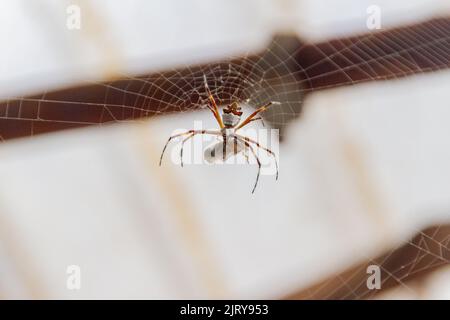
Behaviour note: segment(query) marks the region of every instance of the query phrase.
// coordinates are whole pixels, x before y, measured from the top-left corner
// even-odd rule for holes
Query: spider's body
[[[222,138],[222,140],[215,143],[205,149],[204,154],[204,159],[211,163],[219,159],[224,162],[230,157],[243,152],[248,162],[248,151],[249,149],[255,158],[258,165],[258,171],[256,181],[252,191],[253,194],[258,182],[261,165],[260,161],[253,147],[253,146],[262,149],[274,157],[276,168],[276,179],[278,179],[278,166],[275,154],[270,150],[261,146],[258,142],[237,133],[238,130],[253,121],[263,119],[255,116],[265,110],[270,106],[274,104],[280,104],[277,102],[270,102],[258,108],[241,123],[242,110],[237,102],[233,102],[224,108],[221,116],[218,107],[211,93],[207,84],[206,78],[204,75],[205,89],[208,94],[209,103],[207,106],[213,114],[221,130],[192,130],[179,134],[174,135],[169,138],[162,152],[160,160],[160,166],[166,148],[169,142],[174,138],[179,137],[183,137],[180,155],[181,157],[181,166],[183,166],[183,148],[185,143],[197,134],[206,135],[214,135]]]
[[[239,116],[232,114],[223,114],[222,116],[222,120],[225,126],[225,128],[232,128],[237,125],[240,121],[240,116]]]
[[[225,108],[223,109],[222,120],[225,127],[226,128],[233,128],[237,125],[239,124],[242,114],[241,107],[236,103],[238,102],[233,102]]]

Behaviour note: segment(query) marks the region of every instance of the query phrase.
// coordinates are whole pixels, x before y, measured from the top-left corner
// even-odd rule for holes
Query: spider
[[[275,153],[271,150],[262,146],[257,142],[236,132],[251,122],[263,119],[255,116],[264,111],[272,105],[279,105],[280,103],[275,101],[271,101],[259,107],[242,122],[240,121],[243,113],[237,102],[233,102],[225,107],[220,117],[219,109],[207,83],[206,76],[204,75],[204,84],[208,97],[207,107],[213,114],[220,128],[219,130],[191,130],[178,134],[173,135],[169,137],[161,153],[159,164],[161,166],[164,153],[170,141],[175,138],[184,137],[181,143],[181,149],[180,153],[181,161],[181,165],[183,168],[183,149],[185,143],[196,135],[214,135],[222,138],[222,140],[215,143],[204,150],[204,159],[212,163],[221,152],[223,163],[230,156],[230,152],[227,153],[227,148],[231,150],[231,155],[237,155],[243,152],[248,164],[248,150],[251,151],[258,165],[258,170],[255,183],[252,190],[254,192],[258,183],[261,167],[261,163],[255,151],[254,146],[263,150],[273,157],[276,167],[276,180],[278,180],[278,165]],[[230,141],[233,144],[231,148]]]

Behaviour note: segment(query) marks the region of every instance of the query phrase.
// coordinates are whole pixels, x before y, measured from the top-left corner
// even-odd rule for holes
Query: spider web
[[[376,298],[380,293],[378,290],[370,290],[367,286],[367,279],[368,275],[367,270],[368,266],[379,266],[381,273],[381,293],[383,293],[392,288],[399,287],[403,289],[407,292],[417,296],[416,292],[421,290],[426,275],[440,267],[447,266],[450,264],[450,225],[431,227],[423,231],[418,232],[416,236],[377,258],[373,259],[330,278],[301,292],[288,296],[289,299],[365,299]]]
[[[401,28],[320,43],[303,43],[294,37],[280,35],[261,53],[229,58],[219,62],[193,66],[142,76],[121,75],[118,80],[58,91],[51,91],[32,96],[12,97],[0,103],[0,135],[5,139],[22,136],[31,136],[39,133],[87,125],[134,121],[164,114],[186,112],[206,107],[207,97],[204,87],[204,76],[219,106],[235,101],[246,102],[255,108],[269,101],[280,101],[281,105],[275,106],[264,114],[265,120],[271,125],[282,130],[290,121],[301,114],[303,99],[309,92],[346,85],[354,85],[362,82],[393,79],[420,73],[447,69],[450,65],[450,19],[435,19],[413,27]],[[418,274],[450,263],[450,231],[447,225],[421,232],[403,246],[369,263],[381,265],[383,273],[383,286],[401,285],[408,286],[406,281]],[[366,264],[322,283],[299,296],[307,298],[364,298],[374,296],[366,287]]]
[[[311,91],[345,85],[352,85],[362,82],[404,77],[415,74],[448,68],[450,64],[450,19],[443,18],[429,21],[417,26],[390,30],[316,44],[302,43],[294,37],[284,36],[276,37],[270,46],[260,54],[234,57],[215,63],[181,68],[176,70],[137,77],[128,75],[120,75],[119,80],[26,97],[11,97],[0,104],[0,119],[3,129],[0,133],[5,139],[18,136],[25,136],[72,127],[112,122],[130,121],[172,112],[183,112],[206,107],[207,98],[204,86],[204,75],[218,104],[222,105],[235,101],[246,101],[255,108],[269,101],[279,101],[282,105],[273,107],[263,114],[266,120],[279,129],[283,129],[286,124],[301,113],[303,97]]]
[[[199,108],[206,108],[208,98],[205,88],[205,79],[217,103],[223,105],[232,102],[247,102],[255,108],[269,101],[283,101],[284,108],[275,111],[276,117],[281,119],[274,123],[280,125],[299,112],[303,91],[294,73],[287,69],[288,61],[295,63],[294,56],[286,54],[282,56],[268,48],[261,56],[251,56],[237,57],[216,63],[191,67],[187,66],[181,69],[139,77],[121,75],[121,79],[110,82],[100,83],[89,86],[55,92],[46,92],[40,95],[28,97],[13,97],[1,104],[0,119],[5,120],[23,122],[30,124],[29,132],[20,133],[19,135],[34,135],[47,126],[49,131],[67,127],[115,122],[125,122],[173,112],[184,112]],[[272,45],[283,50],[275,41]],[[8,132],[2,136],[9,137]],[[285,68],[284,74],[279,72]],[[38,126],[38,132],[34,130]]]

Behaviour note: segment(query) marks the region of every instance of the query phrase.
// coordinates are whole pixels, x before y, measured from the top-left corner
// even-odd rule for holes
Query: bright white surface
[[[258,0],[220,0],[212,2],[205,0],[163,0],[151,1],[139,0],[127,1],[126,5],[120,0],[65,1],[55,0],[28,1],[24,0],[8,0],[0,2],[0,36],[5,42],[0,55],[0,98],[18,94],[48,90],[84,82],[105,80],[125,74],[147,73],[212,61],[225,57],[237,56],[263,49],[269,41],[271,33],[266,21],[264,12],[270,11],[270,2]],[[81,11],[81,30],[69,30],[66,25],[68,5],[79,4]],[[267,34],[260,30],[268,30]],[[269,7],[263,5],[268,2]]]
[[[350,35],[359,34],[365,34],[379,30],[369,30],[367,26],[367,21],[373,11],[367,12],[368,8],[375,5],[379,7],[380,11],[381,25],[381,30],[393,27],[403,26],[418,23],[436,17],[444,16],[450,12],[450,3],[446,0],[398,0],[394,1],[388,0],[379,0],[375,1],[369,0],[327,0],[315,1],[311,0],[305,1],[299,1],[293,0],[288,3],[293,3],[292,9],[300,18],[301,23],[295,26],[295,30],[300,34],[302,38],[312,41],[323,41],[332,38],[346,37]]]
[[[0,98],[4,98],[50,90],[82,83],[108,80],[125,75],[143,74],[238,56],[258,52],[264,49],[275,32],[296,32],[305,40],[315,42],[331,38],[370,32],[366,25],[367,16],[366,9],[374,3],[368,0],[340,0],[337,11],[335,0],[314,1],[310,0],[163,0],[151,1],[139,0],[127,1],[126,6],[121,0],[80,0],[76,1],[46,0],[33,1],[23,0],[5,0],[0,2],[0,38],[4,41],[0,55]],[[430,0],[425,3],[421,0],[377,1],[382,11],[382,29],[421,21],[450,11],[450,6],[446,0]],[[68,15],[65,9],[72,4],[80,5],[81,12],[81,30],[69,30],[66,25]]]

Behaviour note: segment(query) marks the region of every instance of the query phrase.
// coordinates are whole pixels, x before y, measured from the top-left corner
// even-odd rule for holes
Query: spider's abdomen
[[[204,153],[204,159],[209,163],[211,163],[223,161],[223,141],[218,141],[205,148]],[[238,141],[235,145],[234,139],[231,138],[227,139],[225,159],[226,160],[235,155],[239,154],[243,149],[243,144]]]

